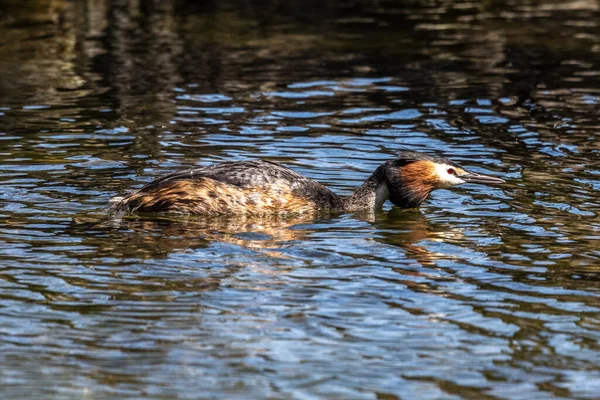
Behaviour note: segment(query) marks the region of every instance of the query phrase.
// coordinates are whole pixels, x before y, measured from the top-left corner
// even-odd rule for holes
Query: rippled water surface
[[[84,1],[9,1],[0,4],[0,392],[2,398],[168,399],[221,398],[319,399],[591,399],[600,397],[600,148],[599,144],[600,6],[596,1],[361,1],[345,2],[88,0]],[[285,164],[345,195],[402,147],[444,155],[475,170],[504,177],[509,183],[498,187],[470,186],[435,192],[420,210],[399,210],[388,205],[376,215],[337,214],[314,217],[144,218],[105,223],[107,200],[169,171],[222,161],[263,158]]]

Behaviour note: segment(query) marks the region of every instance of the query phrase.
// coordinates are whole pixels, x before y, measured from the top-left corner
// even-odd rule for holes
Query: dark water
[[[600,131],[598,105],[600,94],[600,4],[595,1],[379,1],[325,2],[236,1],[181,2],[140,0],[10,1],[0,3],[0,386],[1,398],[114,399],[270,398],[275,399],[529,399],[600,398]],[[400,147],[439,153],[480,171],[506,177],[503,187],[469,186],[435,193],[419,211],[386,208],[370,218],[350,214],[315,217],[128,220],[117,226],[93,226],[104,217],[107,199],[169,171],[226,160],[263,158],[281,162],[346,194]]]

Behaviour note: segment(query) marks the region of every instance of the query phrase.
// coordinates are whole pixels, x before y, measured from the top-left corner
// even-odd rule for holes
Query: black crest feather
[[[429,161],[433,162],[437,164],[445,164],[450,165],[456,167],[462,168],[461,166],[449,160],[449,159],[431,154],[420,152],[415,151],[402,148],[397,154],[398,158],[394,161],[396,166],[402,166],[418,161]]]

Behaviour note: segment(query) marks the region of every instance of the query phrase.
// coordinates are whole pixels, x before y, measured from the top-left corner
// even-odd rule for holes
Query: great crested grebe
[[[404,208],[418,207],[434,189],[447,188],[464,183],[480,183],[484,184],[503,183],[503,179],[471,172],[447,159],[418,152],[405,150],[400,152],[397,158],[383,163],[351,196],[339,196],[321,184],[277,163],[265,161],[245,161],[224,163],[177,172],[161,177],[147,184],[140,189],[123,197],[117,197],[111,200],[113,210],[119,212],[159,212],[208,215],[293,213],[323,210],[342,211],[378,210],[387,199],[397,206]]]

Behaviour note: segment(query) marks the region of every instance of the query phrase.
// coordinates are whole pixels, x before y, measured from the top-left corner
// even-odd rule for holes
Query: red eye
[[[447,173],[451,175],[455,175],[456,173],[456,172],[453,168],[449,168],[447,171]]]

